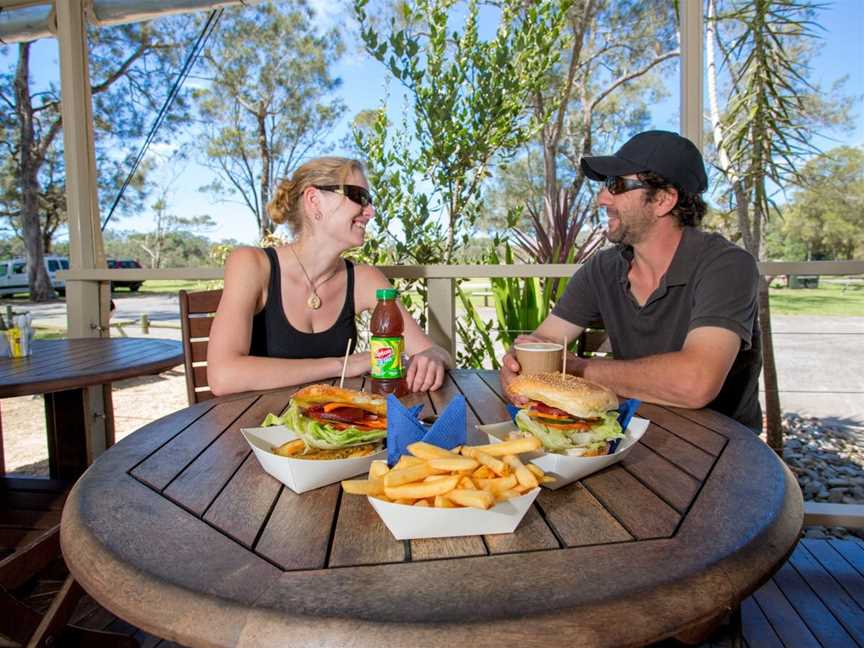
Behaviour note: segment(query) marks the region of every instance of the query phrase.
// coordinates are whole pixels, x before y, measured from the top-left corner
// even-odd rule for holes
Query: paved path
[[[775,316],[773,320],[782,410],[827,419],[832,422],[864,428],[864,318],[831,316]],[[121,292],[113,295],[117,309],[112,321],[139,321],[141,314],[147,313],[153,323],[179,325],[179,308],[176,295],[132,294]],[[59,301],[36,305],[16,300],[12,302],[17,310],[26,308],[32,311],[38,324],[61,328],[66,326],[65,302]],[[160,337],[180,339],[179,329],[151,328],[151,334]],[[142,334],[136,325],[125,328],[129,336]],[[489,317],[494,317],[494,312],[489,308]]]

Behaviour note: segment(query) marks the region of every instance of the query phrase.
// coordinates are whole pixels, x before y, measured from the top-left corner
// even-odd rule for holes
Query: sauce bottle
[[[391,288],[376,290],[377,305],[373,311],[370,325],[371,387],[371,392],[384,395],[392,393],[399,397],[408,393],[404,368],[402,364],[402,354],[404,350],[404,323],[402,314],[396,301],[398,290]]]

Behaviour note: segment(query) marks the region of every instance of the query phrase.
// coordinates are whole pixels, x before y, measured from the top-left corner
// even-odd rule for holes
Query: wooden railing
[[[466,265],[382,266],[381,270],[390,278],[422,279],[426,281],[428,293],[428,332],[431,338],[450,352],[455,358],[456,327],[455,280],[464,278],[527,277],[570,277],[579,266],[575,264],[520,264],[516,265]],[[78,282],[90,282],[164,280],[219,280],[223,278],[223,268],[171,269],[101,269],[71,270],[58,273],[58,277],[69,283]],[[770,262],[760,263],[760,271],[767,276],[792,275],[842,276],[864,275],[864,260],[848,261]],[[93,314],[93,326],[98,326],[98,314]]]

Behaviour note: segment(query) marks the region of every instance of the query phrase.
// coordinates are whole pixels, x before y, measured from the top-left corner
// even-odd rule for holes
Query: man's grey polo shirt
[[[735,419],[754,430],[761,430],[762,419],[758,396],[758,379],[761,368],[761,338],[758,320],[758,266],[751,254],[717,234],[707,233],[692,227],[684,227],[683,235],[669,268],[655,291],[641,308],[631,293],[628,274],[633,255],[632,247],[621,245],[603,250],[594,256],[572,276],[562,297],[553,309],[553,314],[582,327],[601,320],[609,334],[614,358],[631,359],[680,350],[689,331],[704,326],[721,327],[732,331],[742,339],[738,354],[718,396],[707,406]]]

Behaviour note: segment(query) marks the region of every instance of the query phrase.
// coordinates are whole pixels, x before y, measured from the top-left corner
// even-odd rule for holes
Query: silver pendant
[[[321,304],[321,300],[317,294],[313,292],[307,300],[307,306],[311,309],[316,310],[320,308]]]

